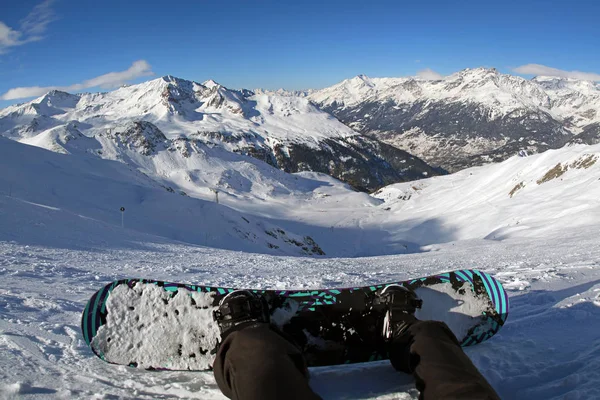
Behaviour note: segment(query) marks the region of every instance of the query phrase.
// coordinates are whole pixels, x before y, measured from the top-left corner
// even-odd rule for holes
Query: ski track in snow
[[[15,242],[0,242],[0,275],[4,283],[0,292],[0,398],[103,398],[178,398],[223,399],[210,372],[155,372],[108,364],[95,357],[82,338],[79,325],[82,310],[89,297],[103,285],[113,280],[129,277],[151,277],[155,279],[204,284],[266,288],[309,288],[360,285],[398,280],[461,268],[479,268],[498,277],[510,293],[511,306],[508,322],[493,339],[465,351],[504,399],[583,399],[600,398],[600,321],[600,249],[597,245],[596,230],[591,227],[543,239],[471,240],[429,246],[424,253],[349,259],[317,259],[273,256],[220,250],[172,242],[148,243],[136,248],[98,247],[77,243],[70,249],[25,245]],[[324,399],[415,399],[418,395],[411,377],[396,373],[386,361],[374,363],[311,369],[311,384]]]

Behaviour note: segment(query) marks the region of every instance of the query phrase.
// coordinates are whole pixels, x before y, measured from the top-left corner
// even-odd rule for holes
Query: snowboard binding
[[[217,322],[220,331],[222,335],[233,328],[242,324],[246,325],[249,323],[269,323],[270,319],[268,303],[264,297],[249,290],[237,290],[229,293],[220,300],[218,309],[213,312],[213,319]]]
[[[401,285],[387,285],[378,295],[377,302],[386,308],[383,324],[383,330],[382,334],[385,341],[390,341],[394,338],[399,336],[406,332],[410,325],[417,320],[414,315],[417,309],[421,308],[423,302],[412,289],[406,287]]]

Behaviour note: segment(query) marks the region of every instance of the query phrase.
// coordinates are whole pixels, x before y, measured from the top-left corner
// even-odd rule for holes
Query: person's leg
[[[299,349],[274,330],[266,323],[255,323],[248,326],[241,326],[228,333],[220,347],[213,367],[216,381],[222,392],[228,397],[234,400],[274,400],[279,399],[320,400],[319,396],[314,393],[308,384],[308,372],[304,358]]]
[[[408,327],[405,333],[394,338],[390,347],[390,359],[395,368],[406,373],[412,373],[416,380],[416,386],[420,393],[420,399],[428,400],[437,399],[441,400],[452,399],[499,399],[499,397],[461,348],[457,339],[445,323],[436,321],[416,321]]]

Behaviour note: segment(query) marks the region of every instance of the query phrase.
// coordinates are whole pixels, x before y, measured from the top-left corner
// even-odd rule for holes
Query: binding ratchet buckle
[[[416,309],[421,309],[423,302],[416,294],[415,292],[401,285],[389,285],[380,292],[375,300],[374,304],[378,304],[386,306],[389,309],[393,311],[399,311],[403,312],[414,313]]]

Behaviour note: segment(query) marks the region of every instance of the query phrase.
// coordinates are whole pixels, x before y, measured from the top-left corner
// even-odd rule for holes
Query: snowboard
[[[323,366],[383,360],[388,358],[382,335],[385,306],[378,301],[377,293],[390,284],[399,284],[413,289],[423,301],[423,307],[416,312],[417,319],[443,321],[449,326],[463,346],[472,346],[491,338],[505,324],[509,309],[508,297],[500,282],[488,274],[477,270],[458,270],[431,276],[363,287],[308,290],[253,290],[266,298],[270,308],[271,322],[296,341],[303,351],[309,366]],[[220,343],[219,329],[212,315],[222,297],[236,289],[220,287],[164,282],[145,279],[124,279],[108,284],[93,295],[83,311],[81,327],[86,342],[97,356],[109,363],[154,370],[210,370]]]

